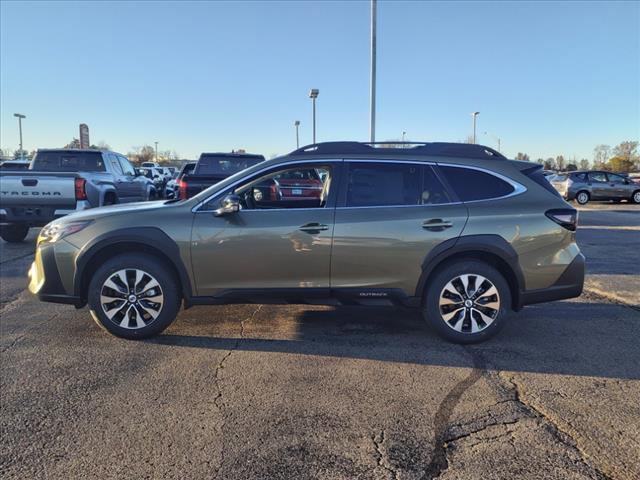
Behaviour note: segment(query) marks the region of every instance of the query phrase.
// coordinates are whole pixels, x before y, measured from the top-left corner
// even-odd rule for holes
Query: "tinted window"
[[[589,174],[589,177],[590,181],[595,182],[607,182],[607,179],[605,173],[601,172],[594,172]]]
[[[82,152],[46,151],[37,153],[32,163],[31,170],[72,172],[81,171],[105,171],[105,166],[101,152]]]
[[[466,168],[442,166],[438,167],[461,201],[470,201],[496,198],[508,195],[515,190],[510,184],[491,174],[482,171]]]
[[[194,173],[205,175],[218,175],[229,176],[263,161],[265,157],[256,155],[201,155]]]
[[[354,163],[349,164],[349,171],[347,181],[347,190],[346,207],[368,206],[421,205],[421,188],[422,166],[413,164],[393,163]]]
[[[621,184],[625,184],[626,180],[625,178],[619,175],[609,173],[607,174],[610,182],[620,183]]]
[[[585,182],[586,180],[586,173],[574,173],[576,174],[571,174],[571,176],[572,180],[581,182]]]
[[[116,156],[111,154],[106,154],[107,157],[109,162],[114,173],[121,175],[123,174],[123,172],[119,162]]]

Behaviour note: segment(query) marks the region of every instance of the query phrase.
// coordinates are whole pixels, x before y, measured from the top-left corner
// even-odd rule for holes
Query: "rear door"
[[[423,162],[380,161],[372,160],[348,160],[346,164],[346,173],[341,183],[339,203],[336,211],[331,264],[331,288],[341,295],[351,295],[357,298],[382,298],[396,296],[413,296],[422,271],[421,266],[428,253],[437,245],[461,234],[467,218],[467,208],[456,201],[443,185],[432,166]]]
[[[605,172],[590,172],[588,176],[592,191],[591,198],[595,200],[600,199],[607,199],[613,197],[613,187],[610,186]]]

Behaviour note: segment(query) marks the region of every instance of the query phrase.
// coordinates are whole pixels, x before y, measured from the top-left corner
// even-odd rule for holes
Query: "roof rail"
[[[477,144],[438,142],[402,142],[398,141],[372,142],[338,141],[312,144],[299,148],[288,155],[321,154],[366,154],[379,153],[405,155],[431,155],[455,157],[506,159],[502,154],[489,147]]]

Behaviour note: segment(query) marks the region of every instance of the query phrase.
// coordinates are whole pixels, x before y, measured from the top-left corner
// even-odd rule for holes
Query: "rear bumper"
[[[21,206],[13,207],[3,206],[0,210],[0,223],[5,224],[23,224],[35,227],[40,227],[45,225],[56,219],[75,212],[91,208],[90,203],[84,199],[76,202],[75,207],[68,206],[63,206],[53,207],[45,205]]]
[[[547,288],[522,292],[520,296],[520,306],[547,302],[578,297],[580,296],[583,290],[585,271],[585,256],[579,252],[557,281],[551,286]]]

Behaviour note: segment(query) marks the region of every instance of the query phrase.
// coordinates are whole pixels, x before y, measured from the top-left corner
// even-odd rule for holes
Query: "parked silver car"
[[[591,200],[610,200],[619,201],[626,200],[640,205],[640,185],[621,175],[603,171],[576,171],[567,173],[557,174],[549,179],[551,183],[566,200],[573,200],[582,205],[586,204]]]

